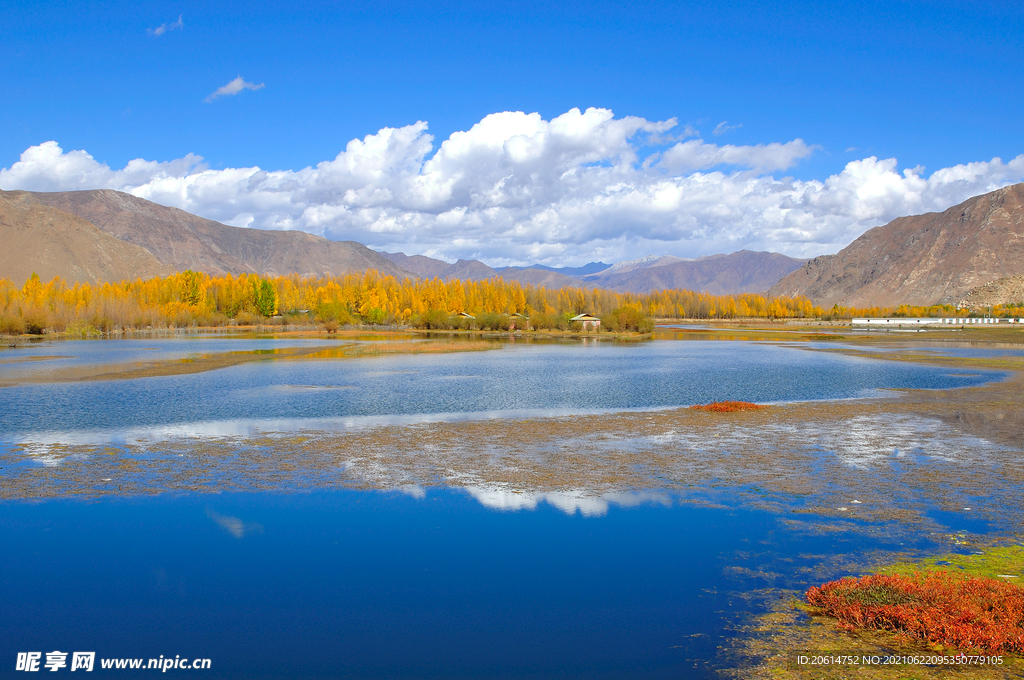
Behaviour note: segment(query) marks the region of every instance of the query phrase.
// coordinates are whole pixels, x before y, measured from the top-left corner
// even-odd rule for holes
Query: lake
[[[660,487],[656,473],[643,476],[645,486],[537,491],[524,482],[520,487],[411,478],[403,492],[339,487],[233,492],[217,480],[244,473],[214,458],[196,459],[210,478],[203,492],[123,494],[116,488],[100,493],[58,477],[66,467],[95,464],[158,480],[166,460],[226,436],[244,450],[252,437],[276,432],[280,456],[292,440],[280,433],[410,431],[424,423],[522,423],[524,419],[603,417],[626,411],[641,419],[681,406],[725,399],[778,403],[854,399],[906,388],[947,389],[1002,379],[1006,374],[852,357],[772,343],[664,341],[640,343],[515,343],[487,352],[259,362],[188,375],[73,383],[28,383],[0,389],[0,483],[11,488],[27,480],[73,497],[0,502],[0,675],[13,677],[18,652],[96,651],[98,673],[125,673],[99,668],[102,659],[204,658],[212,665],[198,674],[212,678],[708,678],[742,661],[728,651],[750,616],[809,586],[847,574],[874,554],[934,549],[942,543],[935,533],[889,521],[808,512],[803,496],[774,512],[749,502],[751,491],[723,477],[685,491],[685,475]],[[220,351],[263,351],[318,343],[310,340],[200,339],[50,343],[3,352],[0,382],[45,376],[76,366],[179,359]],[[583,481],[589,455],[626,459],[629,431],[622,440],[584,445],[572,453]],[[990,530],[966,516],[930,506],[930,518],[951,529]],[[432,444],[411,442],[396,457],[428,456]],[[918,422],[903,419],[895,435],[906,439]],[[301,472],[308,478],[329,475],[318,463]],[[468,457],[464,465],[487,477],[491,470]],[[117,447],[136,440],[147,444],[122,455]],[[698,441],[719,433],[675,433]],[[468,441],[458,450],[476,454],[481,448]],[[827,446],[810,455],[834,458]]]
[[[0,390],[0,412],[5,413],[0,439],[30,440],[40,434],[75,436],[91,431],[112,435],[141,431],[184,433],[192,430],[216,433],[218,423],[234,433],[243,428],[347,427],[355,425],[459,418],[586,413],[669,408],[729,399],[762,402],[847,399],[874,395],[887,388],[939,389],[975,385],[1002,375],[991,371],[959,372],[936,366],[882,361],[811,351],[778,343],[662,341],[622,344],[608,342],[540,344],[520,343],[485,352],[393,356],[353,360],[264,361],[203,373],[132,380],[26,385]],[[68,342],[7,351],[5,358],[14,360],[54,354],[63,358],[0,365],[0,382],[36,373],[48,376],[80,365],[184,358],[212,352],[250,352],[311,345],[317,341],[200,339],[174,340]]]
[[[814,577],[839,576],[817,565],[821,555],[857,552],[886,544],[863,537],[796,531],[768,513],[685,507],[670,499],[585,518],[542,505],[529,512],[494,512],[456,491],[429,491],[424,498],[372,492],[340,491],[297,495],[237,495],[5,505],[0,530],[3,614],[0,624],[5,670],[11,672],[17,651],[95,651],[100,658],[198,657],[212,660],[202,677],[365,678],[708,678],[727,661],[717,654],[746,610],[760,605],[743,596],[765,586],[804,589]]]

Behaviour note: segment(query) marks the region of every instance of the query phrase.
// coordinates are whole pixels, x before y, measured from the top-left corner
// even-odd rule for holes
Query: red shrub
[[[980,649],[992,652],[1009,652],[1024,653],[1024,588],[992,578],[972,577],[941,571],[920,573],[913,576],[891,575],[870,575],[859,578],[834,581],[807,590],[807,601],[822,613],[837,618],[845,629],[863,628],[890,630],[923,640],[949,645],[962,650]]]
[[[768,407],[763,405],[759,405],[754,403],[741,401],[722,401],[710,403],[705,405],[694,405],[688,408],[712,412],[732,412],[763,409]]]

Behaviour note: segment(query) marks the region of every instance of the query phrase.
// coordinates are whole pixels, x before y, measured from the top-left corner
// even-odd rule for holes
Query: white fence
[[[854,318],[851,323],[855,326],[884,327],[910,327],[933,326],[974,326],[981,327],[1012,324],[1019,325],[1024,324],[1024,318],[987,318],[955,317],[953,318]]]

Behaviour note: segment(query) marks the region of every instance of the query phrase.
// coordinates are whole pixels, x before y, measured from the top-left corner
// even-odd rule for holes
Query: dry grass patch
[[[695,405],[688,407],[691,409],[709,412],[719,413],[749,411],[765,409],[769,407],[746,401],[720,401],[702,405]]]

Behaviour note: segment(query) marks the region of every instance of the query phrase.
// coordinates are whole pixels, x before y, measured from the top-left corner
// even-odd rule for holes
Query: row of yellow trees
[[[213,326],[254,323],[279,314],[299,320],[313,317],[319,322],[388,324],[411,323],[430,312],[554,316],[587,312],[601,317],[621,308],[633,308],[648,316],[662,318],[805,318],[821,316],[822,311],[804,298],[767,299],[757,294],[719,296],[684,290],[665,290],[643,294],[621,293],[598,289],[576,288],[551,289],[496,279],[482,281],[400,280],[374,272],[326,278],[283,276],[270,278],[247,274],[215,277],[189,270],[165,277],[97,285],[81,284],[69,285],[59,277],[44,283],[35,274],[20,287],[0,278],[0,330],[38,332],[43,329],[59,331],[75,327],[101,330],[172,326]]]

